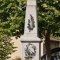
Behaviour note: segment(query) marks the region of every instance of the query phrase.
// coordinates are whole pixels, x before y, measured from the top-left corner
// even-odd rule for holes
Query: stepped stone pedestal
[[[25,18],[25,22],[24,33],[23,37],[22,35],[20,39],[22,43],[22,60],[40,60],[40,55],[41,53],[40,50],[41,52],[40,48],[41,44],[40,43],[41,41],[39,37],[38,39],[38,31],[37,24],[38,26],[37,21],[37,11],[36,6],[37,8],[36,0],[27,0],[26,13]]]

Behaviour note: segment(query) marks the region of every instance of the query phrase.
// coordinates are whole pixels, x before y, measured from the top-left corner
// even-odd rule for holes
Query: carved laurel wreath
[[[36,54],[36,46],[33,46],[35,45],[28,43],[30,44],[26,45],[25,54],[26,59],[28,57],[29,58],[33,58]]]
[[[28,24],[27,28],[29,29],[29,32],[34,29],[35,25],[34,19],[32,15],[30,13],[30,19],[28,19]]]

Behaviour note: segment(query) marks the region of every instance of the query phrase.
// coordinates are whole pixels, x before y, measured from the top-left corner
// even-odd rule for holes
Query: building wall
[[[14,46],[18,48],[14,49],[17,51],[8,56],[11,56],[11,58],[7,60],[12,60],[19,57],[21,58],[22,54],[22,44],[19,37],[17,40],[15,37],[12,37],[13,40],[11,41],[14,42]]]
[[[52,40],[50,45],[51,49],[55,48],[60,46],[59,42],[53,41]],[[41,43],[41,55],[42,57],[44,53],[45,55],[45,42],[43,40]]]
[[[51,49],[58,47],[59,47],[59,43],[55,42],[51,42],[50,47],[51,45]]]

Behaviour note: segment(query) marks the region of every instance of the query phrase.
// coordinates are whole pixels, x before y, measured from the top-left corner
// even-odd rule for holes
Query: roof
[[[50,40],[50,41],[55,42],[60,42],[60,36],[59,38],[55,37],[51,37]],[[45,38],[43,38],[42,41],[45,41]]]

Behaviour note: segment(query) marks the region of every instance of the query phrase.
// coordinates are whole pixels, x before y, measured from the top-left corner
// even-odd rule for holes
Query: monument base
[[[22,35],[20,39],[22,43],[22,60],[27,60],[27,58],[30,60],[40,60],[40,55],[41,57],[40,53],[41,55],[41,48],[40,50],[41,45],[40,42],[41,42],[40,38],[36,37],[38,36],[30,37],[32,36],[27,36],[23,35],[23,37]]]

